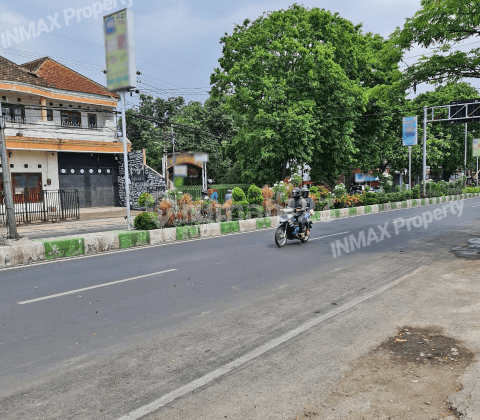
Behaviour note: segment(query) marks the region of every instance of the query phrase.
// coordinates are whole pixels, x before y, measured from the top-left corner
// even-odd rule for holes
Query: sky
[[[127,7],[134,11],[137,69],[142,73],[138,87],[142,92],[163,97],[183,95],[188,101],[207,99],[211,74],[217,66],[222,50],[220,39],[225,33],[231,34],[235,24],[240,24],[246,19],[254,20],[264,12],[288,8],[294,2],[282,0],[107,0],[51,0],[47,1],[29,0],[17,0],[13,2],[3,2],[0,14],[0,55],[20,64],[45,56],[49,56],[101,84],[106,85],[106,76],[101,72],[105,67],[105,56],[102,21],[102,16]],[[403,26],[406,18],[412,17],[420,7],[420,0],[306,0],[298,3],[306,7],[318,7],[338,13],[355,24],[363,23],[364,32],[372,32],[387,37],[398,27]],[[7,36],[7,30],[14,34],[21,24],[28,30],[30,24],[45,31],[40,34],[19,36],[17,43]],[[416,48],[406,54],[408,63],[415,61],[417,56],[423,52]],[[128,97],[129,104],[139,103],[135,97]]]

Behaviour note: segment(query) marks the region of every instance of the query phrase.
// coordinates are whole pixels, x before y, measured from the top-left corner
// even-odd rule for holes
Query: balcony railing
[[[94,130],[103,129],[107,127],[104,125],[100,125],[96,124],[92,125],[89,124],[85,125],[81,124],[67,123],[63,121],[57,117],[52,120],[44,121],[40,118],[36,117],[23,118],[17,117],[14,118],[10,117],[4,117],[5,122],[8,123],[17,125],[40,124],[44,124],[49,126],[53,126],[61,128],[83,129]]]
[[[29,224],[33,222],[45,222],[65,221],[71,219],[79,219],[80,215],[78,190],[60,190],[56,191],[31,191],[13,195],[16,224]],[[2,191],[0,194],[0,224],[6,225],[6,216],[5,195]]]

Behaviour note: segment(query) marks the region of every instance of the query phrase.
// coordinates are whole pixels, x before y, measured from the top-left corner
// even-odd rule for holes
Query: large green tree
[[[405,71],[411,86],[424,82],[440,82],[458,80],[465,78],[480,78],[480,48],[476,46],[468,51],[462,51],[457,48],[459,43],[466,40],[473,40],[470,44],[474,44],[480,34],[480,2],[476,0],[421,0],[421,8],[413,17],[408,19],[402,29],[398,29],[392,37],[392,43],[403,49],[408,50],[417,45],[427,48],[433,48],[432,54],[427,54],[414,64]]]
[[[161,171],[164,149],[171,153],[173,149],[173,138],[175,134],[175,151],[180,152],[204,152],[209,153],[209,161],[207,165],[208,175],[217,182],[228,181],[231,174],[232,160],[228,153],[228,146],[236,131],[233,125],[233,118],[226,112],[224,102],[221,98],[209,99],[203,104],[199,102],[191,102],[187,104],[182,97],[164,99],[141,95],[138,108],[128,110],[126,114],[127,120],[127,134],[134,150],[146,149],[147,155],[147,163],[157,171]]]
[[[162,171],[162,159],[164,147],[171,151],[172,147],[171,142],[171,126],[170,121],[185,105],[185,101],[183,97],[178,97],[165,99],[161,98],[155,98],[142,94],[140,97],[140,102],[137,108],[127,110],[126,114],[127,130],[127,136],[131,142],[133,150],[138,150],[145,149],[147,153],[147,164],[158,171]]]
[[[209,162],[207,165],[208,177],[217,183],[228,182],[232,182],[232,157],[229,151],[229,146],[233,137],[236,135],[233,118],[225,109],[224,101],[220,98],[208,98],[204,104],[197,102],[190,102],[187,106],[183,107],[180,111],[172,120],[172,126],[177,134],[177,146],[178,150],[187,151],[197,151],[209,154]]]
[[[392,83],[399,75],[396,65],[384,58],[386,43],[380,36],[362,33],[361,24],[357,26],[336,14],[318,8],[308,9],[294,4],[289,9],[265,14],[253,22],[247,20],[235,27],[233,33],[222,37],[223,53],[219,61],[220,67],[211,75],[212,97],[225,96],[229,109],[234,113],[239,132],[234,141],[235,157],[244,181],[254,181],[258,183],[271,183],[288,175],[287,168],[309,163],[313,179],[331,180],[360,162],[367,166],[361,147],[381,141],[391,122],[380,119],[370,119],[368,125],[364,124],[366,115],[384,113],[386,105],[381,99],[378,90],[372,90],[379,84]],[[379,157],[375,156],[374,161],[378,164]]]

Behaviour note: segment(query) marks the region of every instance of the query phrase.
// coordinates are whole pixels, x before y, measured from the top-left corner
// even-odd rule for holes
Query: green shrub
[[[468,187],[464,189],[463,188],[462,194],[466,194],[469,193],[473,194],[476,193],[480,193],[480,187]]]
[[[160,225],[157,213],[142,212],[134,218],[134,225],[135,229],[140,230],[150,230],[157,229]]]
[[[328,203],[327,201],[324,201],[318,200],[315,206],[315,211],[322,211],[327,207]]]
[[[232,198],[234,203],[240,202],[247,201],[245,193],[241,188],[237,187],[235,187],[232,192]]]
[[[333,191],[333,196],[334,194],[335,198],[339,198],[345,195],[347,195],[347,191],[345,185],[342,183],[336,185]]]
[[[232,220],[237,220],[242,219],[242,220],[246,218],[246,214],[248,211],[249,204],[247,200],[245,199],[246,200],[234,202],[233,205],[231,209],[232,213]]]
[[[318,194],[319,190],[317,186],[311,186],[309,190],[310,194],[316,194],[314,195]]]
[[[412,198],[417,199],[421,198],[420,197],[420,193],[421,189],[420,185],[416,185],[412,190]]]
[[[298,174],[293,174],[290,180],[291,184],[295,186],[295,187],[299,187],[301,186],[303,181],[302,177]]]
[[[248,212],[247,214],[248,218],[261,218],[265,217],[265,214],[264,209],[262,205],[252,204],[251,203],[248,207]]]
[[[256,185],[252,184],[249,188],[247,194],[247,200],[249,204],[262,205],[263,203],[263,199],[262,190],[258,187]]]
[[[368,191],[364,193],[361,201],[364,206],[367,205],[379,204],[379,199],[378,201],[377,193],[369,192]]]
[[[148,193],[142,193],[138,199],[138,201],[137,202],[140,207],[151,207],[154,203],[155,201],[153,197]]]

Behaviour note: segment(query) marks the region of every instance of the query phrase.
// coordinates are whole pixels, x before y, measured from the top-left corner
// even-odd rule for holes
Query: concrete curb
[[[280,220],[279,216],[262,218],[170,228],[147,231],[119,231],[96,233],[51,239],[38,239],[30,241],[23,241],[17,245],[7,246],[0,246],[0,269],[39,262],[83,255],[92,255],[110,251],[148,245],[161,245],[189,239],[217,237],[227,234],[249,232],[265,229],[277,228]],[[449,202],[480,197],[479,193],[472,193],[453,196],[438,197],[429,199],[415,199],[399,202],[349,208],[335,209],[316,212],[312,217],[312,221],[321,222],[382,212],[449,203]]]

